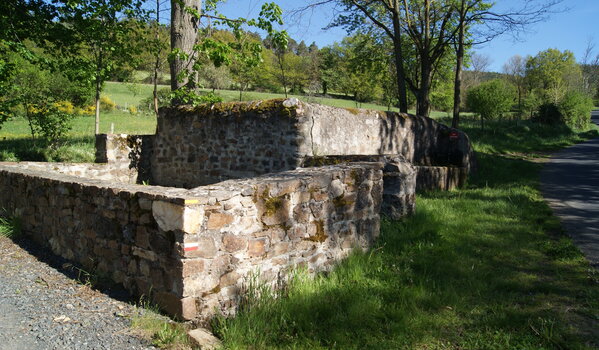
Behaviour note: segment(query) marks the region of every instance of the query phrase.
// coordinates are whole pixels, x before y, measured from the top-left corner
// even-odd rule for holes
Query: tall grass
[[[16,217],[12,216],[0,216],[0,235],[12,239],[17,239],[21,234],[21,226],[20,219]]]

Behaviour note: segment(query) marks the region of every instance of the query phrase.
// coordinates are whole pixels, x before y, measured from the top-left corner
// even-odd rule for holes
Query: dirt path
[[[541,187],[543,195],[562,223],[565,230],[572,238],[575,243],[595,268],[599,269],[599,137],[568,148],[556,153],[546,165],[541,173]],[[599,111],[592,111],[593,123],[599,124]]]

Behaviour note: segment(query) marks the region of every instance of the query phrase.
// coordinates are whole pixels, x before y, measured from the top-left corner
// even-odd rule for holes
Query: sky
[[[556,48],[560,50],[569,50],[573,52],[577,60],[581,60],[590,39],[595,43],[595,55],[599,53],[599,0],[564,0],[560,9],[566,8],[567,11],[551,14],[546,21],[529,26],[527,32],[521,34],[518,41],[508,35],[497,38],[485,45],[473,48],[476,52],[490,57],[489,71],[501,72],[503,64],[511,57],[515,55],[535,55],[539,52],[551,48]],[[292,38],[298,41],[304,40],[308,45],[313,42],[322,47],[341,40],[346,34],[344,30],[338,28],[323,30],[333,19],[335,11],[330,7],[320,7],[313,11],[307,11],[301,16],[291,16],[289,12],[307,4],[308,0],[267,0],[276,2],[285,12],[285,24],[283,28],[287,30]],[[229,0],[219,7],[219,11],[229,16],[244,17],[254,17],[259,13],[261,5],[268,1],[260,0]],[[524,0],[496,0],[496,9],[503,9],[510,6],[515,6]]]

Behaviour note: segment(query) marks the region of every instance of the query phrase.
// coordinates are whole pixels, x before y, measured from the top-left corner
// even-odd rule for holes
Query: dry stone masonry
[[[429,119],[392,113],[326,107],[290,99],[205,106],[195,109],[184,107],[161,110],[156,135],[99,135],[96,140],[96,164],[37,163],[0,163],[0,206],[9,214],[20,218],[25,233],[57,254],[82,264],[89,271],[107,276],[137,295],[149,295],[166,311],[183,319],[208,318],[216,312],[228,315],[233,313],[249,279],[258,276],[262,282],[274,285],[285,280],[291,270],[300,267],[313,271],[328,269],[354,249],[368,249],[379,234],[380,213],[397,219],[413,213],[416,189],[449,189],[463,185],[475,163],[466,135],[452,130]]]

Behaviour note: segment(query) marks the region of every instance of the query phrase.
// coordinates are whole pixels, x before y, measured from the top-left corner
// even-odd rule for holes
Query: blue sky
[[[518,54],[523,56],[534,55],[540,51],[552,48],[572,51],[578,60],[582,59],[588,40],[593,40],[596,44],[595,54],[599,54],[599,0],[564,0],[562,7],[569,7],[567,12],[552,14],[547,21],[530,26],[528,32],[521,35],[520,39],[516,41],[510,36],[499,37],[489,43],[474,50],[491,58],[490,71],[500,71],[504,63],[512,56]],[[300,18],[286,18],[286,23],[284,27],[296,41],[304,40],[308,45],[314,41],[320,47],[342,40],[345,33],[342,29],[321,30],[330,22],[334,15],[334,11],[328,7],[322,7],[312,12],[307,12]],[[220,11],[227,15],[249,17],[256,16],[265,0],[229,0],[219,7]],[[302,0],[274,0],[286,11],[293,10],[303,5],[308,1]],[[498,0],[496,7],[501,8],[511,5],[515,6],[523,0]]]

